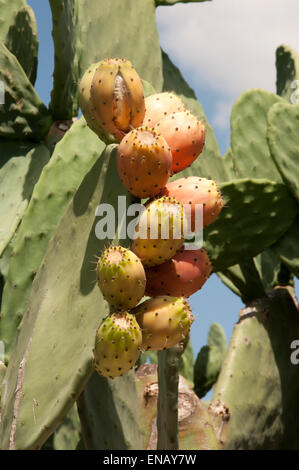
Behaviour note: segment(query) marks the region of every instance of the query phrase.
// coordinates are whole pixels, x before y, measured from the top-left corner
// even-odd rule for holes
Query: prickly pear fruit
[[[142,82],[136,71],[128,60],[122,59],[111,59],[107,58],[91,66],[84,75],[80,84],[80,106],[88,124],[101,138],[107,134],[108,142],[112,135],[119,143],[124,135],[132,129],[141,125],[144,118],[145,110],[145,102]]]
[[[185,111],[166,116],[156,123],[156,130],[164,137],[172,152],[172,168],[173,174],[183,170],[192,164],[192,163],[199,155],[204,147],[206,130],[204,124],[189,112]]]
[[[132,250],[140,259],[145,266],[153,266],[161,264],[172,257],[181,247],[184,242],[184,230],[186,223],[183,206],[172,197],[162,197],[149,203],[146,207],[146,210],[140,216],[135,231],[135,236],[132,245]]]
[[[141,330],[136,320],[135,316],[127,312],[111,314],[105,319],[97,330],[94,352],[94,366],[99,374],[110,378],[114,378],[128,372],[133,366],[137,360],[141,352],[142,338]]]
[[[208,278],[212,270],[212,266],[208,256],[204,249],[194,250],[187,250],[183,248],[177,252],[173,258],[158,266],[146,268],[146,295],[153,297],[157,296],[166,295],[178,297],[188,297],[200,289]]]
[[[91,101],[91,86],[94,74],[99,64],[100,63],[95,63],[90,65],[90,66],[82,77],[79,88],[79,104],[87,124],[98,136],[102,140],[107,144],[112,143],[117,141],[115,137],[110,133],[106,132],[103,127],[99,123],[95,114],[95,108]]]
[[[188,220],[189,227],[191,227],[191,231],[195,231],[195,218],[196,204],[202,205],[203,217],[203,228],[209,225],[217,218],[223,207],[223,202],[220,191],[217,186],[215,181],[195,176],[190,176],[173,181],[167,184],[165,188],[162,190],[161,195],[172,196],[182,204],[191,204],[191,210],[189,214],[186,210],[186,216]]]
[[[188,334],[191,326],[194,320],[189,304],[183,297],[159,296],[144,302],[132,310],[142,331],[142,348],[146,350],[160,350],[172,347],[182,341]]]
[[[146,110],[143,122],[143,125],[147,126],[154,127],[156,123],[166,116],[179,112],[185,111],[184,105],[182,101],[178,96],[173,93],[169,92],[164,92],[151,95],[145,98],[145,106]]]
[[[117,309],[129,309],[135,307],[144,295],[146,282],[145,272],[142,264],[138,257],[130,250],[119,246],[111,246],[103,252],[98,261],[97,268],[97,278],[99,286],[105,299]]]
[[[172,164],[172,157],[171,152],[164,138],[157,133],[153,128],[145,127],[140,127],[128,133],[122,140],[118,147],[117,154],[117,166],[120,177],[125,187],[135,196],[141,198],[151,197],[159,193],[167,182],[171,174]]]

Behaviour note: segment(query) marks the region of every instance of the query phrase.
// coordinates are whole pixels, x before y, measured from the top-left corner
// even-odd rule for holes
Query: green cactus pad
[[[10,147],[10,158],[0,170],[0,185],[1,189],[0,200],[0,257],[13,235],[24,214],[31,196],[34,186],[38,180],[43,167],[48,161],[50,156],[48,150],[43,144],[35,147],[17,143],[10,145],[6,145],[3,147]],[[23,156],[17,155],[23,152]]]
[[[224,202],[224,207],[216,221],[204,230],[204,244],[213,265],[214,271],[222,271],[228,267],[236,264],[245,258],[253,257],[277,241],[292,224],[298,210],[298,207],[285,185],[265,180],[244,179],[221,184],[219,186]]]
[[[5,103],[0,106],[0,136],[16,140],[21,140],[28,139],[38,141],[42,140],[52,124],[52,120],[46,107],[39,98],[21,66],[14,55],[7,49],[3,43],[0,43],[0,80],[4,83],[5,91]]]
[[[23,315],[30,291],[34,276],[38,269],[45,253],[49,242],[55,231],[58,223],[64,213],[69,202],[84,177],[104,149],[104,145],[87,126],[83,118],[74,123],[61,141],[56,145],[55,150],[49,162],[44,168],[39,180],[34,189],[31,200],[21,224],[15,241],[14,251],[6,284],[3,294],[3,300],[1,310],[2,318],[0,322],[0,338],[6,342],[6,360],[8,360],[17,334],[17,328]]]
[[[206,395],[216,382],[226,353],[226,336],[222,327],[217,323],[213,323],[209,329],[208,340],[208,344],[202,347],[197,356],[194,366],[194,389],[198,397],[200,398]]]
[[[81,438],[81,430],[79,417],[77,409],[77,406],[74,405],[71,409],[64,421],[63,421],[54,434],[53,441],[53,446],[55,450],[75,450]]]
[[[278,256],[273,252],[272,247],[265,250],[252,259],[254,260],[247,259],[246,262],[254,263],[253,267],[255,268],[255,278],[254,280],[249,271],[245,268],[244,264],[229,267],[221,273],[219,271],[217,274],[225,285],[230,288],[233,292],[241,297],[244,302],[255,299],[259,296],[264,296],[266,292],[270,292],[273,287],[280,284],[281,263]]]
[[[4,43],[11,53],[15,55],[31,83],[34,84],[36,76],[37,68],[38,45],[37,28],[35,17],[32,9],[25,0],[15,0],[11,1],[2,1],[0,7],[0,41]]]
[[[283,99],[266,91],[256,89],[252,89],[243,93],[234,104],[231,115],[231,147],[235,158],[236,178],[243,178],[248,177],[255,178],[265,178],[274,181],[281,182],[281,177],[271,157],[267,141],[267,115],[268,111],[273,104],[284,101]]]
[[[104,378],[95,373],[91,377],[78,402],[78,408],[81,424],[85,448],[91,450],[136,450],[141,449],[141,429],[136,396],[135,373],[132,370],[122,377],[117,377],[113,380]]]
[[[192,385],[193,381],[193,373],[194,359],[194,355],[191,340],[189,339],[187,343],[187,345],[183,353],[180,357],[179,362],[179,374],[186,378]]]
[[[127,204],[131,204],[132,199],[122,186],[117,173],[115,153],[109,146],[86,176],[69,205],[51,241],[38,273],[35,277],[16,347],[8,367],[5,382],[6,392],[3,402],[0,436],[0,448],[31,449],[40,448],[66,415],[86,384],[92,371],[93,350],[96,330],[101,319],[107,315],[108,307],[96,285],[96,275],[93,269],[94,256],[102,250],[107,241],[98,239],[95,234],[98,221],[95,217],[95,211],[100,203],[111,204],[116,207],[119,195],[125,195]]]
[[[297,217],[293,224],[287,232],[277,242],[273,247],[274,252],[278,255],[281,261],[287,266],[289,270],[299,278],[299,248],[298,244],[299,236],[299,217]]]
[[[299,168],[298,164],[299,154],[299,105],[292,105],[284,102],[276,104],[270,110],[268,114],[268,121],[269,125],[267,134],[271,155],[284,181],[299,202]]]
[[[299,424],[296,418],[298,414],[299,372],[298,365],[292,364],[291,359],[292,350],[291,345],[294,339],[299,338],[299,317],[296,302],[287,289],[280,288],[273,291],[271,297],[260,300],[243,309],[240,314],[240,319],[235,326],[229,348],[220,373],[214,392],[212,403],[215,407],[221,405],[227,409],[227,418],[224,424],[221,438],[224,442],[226,449],[274,449],[278,450],[289,449],[298,449],[298,440]]]
[[[214,346],[209,346],[207,345],[202,347],[198,354],[194,367],[194,389],[198,397],[201,398],[205,396],[210,390],[214,385],[217,380],[219,374],[221,369],[223,358],[218,348]]]
[[[116,57],[130,60],[140,77],[151,83],[158,92],[162,87],[162,65],[158,34],[155,19],[155,7],[152,0],[129,0],[125,2],[121,0],[108,1],[88,0],[84,1],[78,0],[69,1],[50,0],[53,19],[53,37],[56,52],[55,56],[54,87],[51,97],[50,108],[55,119],[68,119],[77,114],[78,105],[77,92],[77,83],[91,64],[107,57],[112,58]]]
[[[277,77],[276,82],[277,94],[286,99],[289,103],[293,92],[296,96],[296,88],[298,88],[295,83],[295,89],[292,85],[295,80],[299,80],[299,58],[297,54],[290,47],[285,45],[282,45],[277,48],[276,53],[276,63]]]
[[[225,181],[229,178],[222,159],[217,141],[213,131],[206,117],[202,106],[197,100],[194,92],[184,79],[179,70],[171,61],[166,53],[162,50],[163,66],[163,79],[164,77],[163,91],[172,91],[181,98],[186,108],[190,110],[198,119],[203,121],[206,127],[206,138],[204,147],[200,155],[193,163],[190,167],[179,173],[171,179],[177,179],[186,176],[201,176],[209,179],[213,179],[218,182]]]
[[[215,322],[216,323],[212,323],[209,329],[207,345],[211,347],[217,347],[224,358],[224,354],[225,356],[227,346],[226,344],[227,340],[226,339],[226,335],[221,325]]]

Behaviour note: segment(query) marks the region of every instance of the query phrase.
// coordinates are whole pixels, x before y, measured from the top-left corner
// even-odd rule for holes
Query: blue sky
[[[298,31],[299,5],[298,0],[215,0],[205,3],[179,4],[169,7],[158,7],[157,12],[157,21],[162,47],[181,71],[204,107],[207,116],[213,127],[223,154],[229,145],[229,118],[232,105],[235,100],[245,89],[258,87],[275,93],[275,48],[282,43],[288,44],[299,52],[299,35]],[[200,291],[190,298],[191,306],[196,318],[191,330],[191,338],[195,354],[205,344],[209,327],[212,322],[219,322],[224,328],[229,339],[240,310],[243,306],[240,299],[221,283],[216,275],[212,275]],[[52,74],[54,65],[53,52],[51,15],[48,0],[27,0],[34,10],[37,20],[40,45],[39,50],[39,63],[36,90],[43,100],[48,106],[52,85]],[[299,291],[297,282],[297,296]]]

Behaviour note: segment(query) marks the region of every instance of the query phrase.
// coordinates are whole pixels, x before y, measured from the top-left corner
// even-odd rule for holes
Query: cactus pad
[[[34,189],[32,196],[16,238],[14,248],[14,252],[10,265],[10,269],[4,291],[1,309],[0,336],[5,342],[6,361],[9,357],[17,334],[17,328],[23,315],[32,284],[34,276],[38,269],[46,251],[48,244],[56,229],[57,225],[73,195],[84,177],[104,149],[104,145],[87,126],[83,118],[74,124],[61,141],[57,144],[54,152],[49,162],[44,168],[39,180]],[[86,149],[86,141],[90,142]]]
[[[284,100],[278,96],[262,90],[253,89],[243,93],[234,104],[231,115],[231,146],[232,152],[235,157],[236,178],[265,178],[272,181],[281,182],[281,177],[271,157],[267,140],[267,126],[268,128],[267,115],[268,111],[273,104],[280,102],[284,102]]]
[[[294,105],[283,102],[277,104],[271,108],[268,114],[268,122],[269,124],[267,136],[272,157],[278,169],[282,176],[283,180],[295,197],[299,202],[299,184],[298,186],[299,176],[298,162],[299,156],[299,105]]]
[[[207,251],[215,271],[223,270],[238,263],[245,258],[253,257],[277,241],[292,224],[298,211],[298,207],[285,185],[261,179],[257,180],[244,179],[220,184],[220,188],[224,202],[224,207],[216,221],[204,230],[204,246]]]
[[[100,321],[108,314],[108,307],[94,281],[93,261],[95,252],[104,247],[105,240],[99,240],[95,234],[95,213],[97,206],[101,203],[116,205],[119,193],[114,188],[122,188],[117,174],[115,153],[109,146],[86,176],[68,207],[50,243],[42,264],[34,280],[29,301],[16,346],[5,377],[5,394],[3,402],[0,436],[0,448],[31,449],[40,448],[49,436],[62,421],[84,388],[92,371],[93,348],[96,331]],[[125,193],[128,205],[132,202],[129,195]],[[52,360],[49,368],[49,356]],[[110,185],[104,184],[109,179]]]
[[[268,450],[273,449],[298,449],[298,421],[294,418],[298,412],[299,374],[298,366],[291,362],[291,344],[294,339],[299,337],[299,323],[298,308],[295,300],[286,288],[279,288],[274,290],[270,297],[258,300],[240,311],[240,318],[234,329],[231,341],[214,392],[212,404],[216,405],[220,400],[228,411],[228,418],[224,424],[222,438],[226,449],[264,449]]]
[[[35,146],[23,144],[18,144],[5,145],[11,147],[10,158],[4,166],[0,170],[0,184],[1,188],[0,203],[0,257],[12,237],[28,205],[34,186],[37,182],[43,167],[48,161],[50,156],[47,148],[43,145]],[[23,151],[25,156],[11,156],[16,155]]]
[[[15,57],[4,45],[0,43],[0,80],[4,81],[5,91],[5,104],[0,106],[0,135],[7,138],[22,140],[27,139],[39,141],[44,137],[52,124],[52,120],[46,107],[40,99],[19,63]]]

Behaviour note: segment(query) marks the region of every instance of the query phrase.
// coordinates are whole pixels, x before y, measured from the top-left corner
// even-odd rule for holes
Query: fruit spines
[[[147,268],[145,269],[146,277],[146,289],[145,294],[152,297],[164,295],[179,297],[188,297],[196,292],[202,287],[209,277],[212,271],[212,265],[206,252],[203,248],[196,250],[190,250],[182,248],[177,252],[173,258],[158,266]]]
[[[167,184],[160,193],[161,196],[170,196],[174,198],[184,205],[189,204],[191,209],[190,214],[186,210],[186,216],[188,219],[188,225],[192,232],[194,232],[196,228],[196,205],[202,205],[203,224],[203,228],[206,227],[216,220],[222,209],[224,204],[220,190],[215,181],[195,176],[186,177],[178,179]]]
[[[183,206],[173,198],[164,196],[164,197],[151,201],[146,207],[146,210],[140,216],[135,231],[135,237],[132,243],[131,249],[140,259],[144,266],[153,266],[161,264],[171,258],[181,248],[184,243],[184,230],[186,226],[186,220]]]
[[[114,313],[106,318],[99,327],[96,334],[94,353],[94,367],[99,374],[106,377],[113,378],[120,376],[127,372],[133,367],[141,352],[142,338],[141,330],[134,315],[125,311],[118,313]]]
[[[205,142],[206,129],[204,123],[200,121],[188,111],[180,112],[164,117],[156,123],[157,130],[165,139],[171,149],[173,159],[172,162],[172,172],[175,174],[185,169],[192,164],[195,159],[199,156],[203,149]]]
[[[144,295],[146,282],[145,272],[142,264],[138,257],[130,250],[120,246],[111,246],[102,253],[97,264],[97,278],[98,284],[105,299],[118,310],[129,309],[135,307]]]
[[[146,109],[144,118],[143,125],[148,126],[154,127],[158,121],[165,117],[173,114],[179,112],[185,111],[185,107],[182,101],[175,93],[171,92],[164,92],[160,93],[153,94],[145,98],[145,109]]]
[[[157,296],[157,297],[147,300],[132,310],[132,314],[134,314],[139,325],[142,331],[142,348],[146,350],[162,350],[174,346],[185,339],[189,333],[194,317],[191,311],[188,301],[182,297],[164,296]]]
[[[93,108],[93,112],[97,119],[100,126],[107,132],[113,135],[120,142],[126,133],[132,129],[141,125],[144,118],[145,110],[145,102],[142,82],[139,76],[129,60],[121,59],[111,59],[107,58],[99,62],[93,76],[90,92],[91,104]]]
[[[160,192],[167,182],[171,174],[172,164],[172,154],[164,138],[157,133],[155,129],[145,126],[141,126],[131,131],[123,138],[118,147],[117,154],[117,166],[120,177],[124,185],[130,193],[139,198],[153,197]]]

